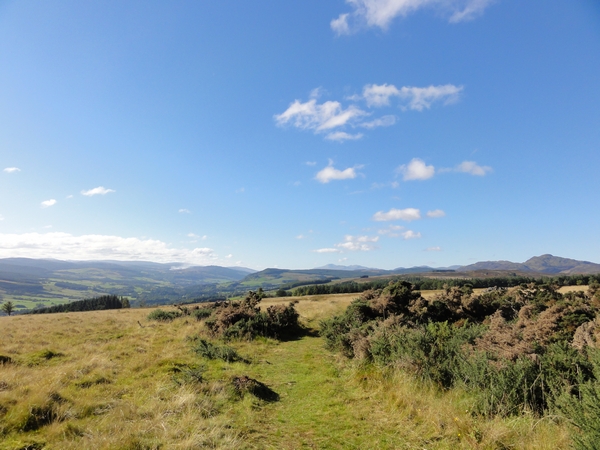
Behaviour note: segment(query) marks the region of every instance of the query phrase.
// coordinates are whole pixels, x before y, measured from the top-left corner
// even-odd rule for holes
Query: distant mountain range
[[[516,263],[508,261],[490,261],[480,262],[470,265],[460,267],[459,271],[492,270],[498,270],[528,272],[552,275],[593,274],[600,273],[600,264],[566,258],[558,257],[548,254],[533,257],[523,263]]]
[[[331,281],[413,274],[428,276],[453,276],[468,277],[489,276],[493,274],[481,274],[481,271],[493,271],[495,277],[507,272],[523,275],[564,275],[600,273],[600,264],[558,257],[547,254],[531,258],[523,263],[504,261],[485,261],[465,266],[433,267],[423,266],[385,270],[356,265],[345,266],[331,264],[314,269],[300,270],[275,269],[271,268],[260,271],[238,267],[204,266],[187,266],[179,264],[164,264],[149,262],[39,260],[23,258],[0,259],[0,302],[3,298],[19,301],[27,309],[38,303],[69,300],[75,300],[108,294],[126,296],[136,301],[144,301],[150,303],[163,303],[195,298],[221,298],[232,295],[238,295],[261,287],[266,290],[285,288],[289,289],[302,285],[327,283]]]

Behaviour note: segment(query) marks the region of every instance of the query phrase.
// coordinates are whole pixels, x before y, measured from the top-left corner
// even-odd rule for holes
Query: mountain
[[[325,270],[346,270],[350,271],[363,270],[381,270],[379,269],[374,269],[363,266],[357,265],[350,265],[348,266],[331,264],[327,264],[327,265],[315,268],[315,269],[320,270],[318,269]]]
[[[508,261],[485,261],[465,266],[460,267],[459,271],[494,270],[502,270],[518,272],[527,272],[551,275],[591,274],[600,273],[600,264],[566,258],[558,257],[548,254],[533,257],[523,263],[516,263]]]

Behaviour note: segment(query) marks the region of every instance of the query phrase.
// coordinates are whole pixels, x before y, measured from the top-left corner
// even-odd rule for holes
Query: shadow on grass
[[[246,376],[240,376],[234,378],[232,382],[237,393],[243,397],[247,393],[248,393],[266,402],[277,402],[280,398],[279,394],[274,391],[265,384],[259,381]]]

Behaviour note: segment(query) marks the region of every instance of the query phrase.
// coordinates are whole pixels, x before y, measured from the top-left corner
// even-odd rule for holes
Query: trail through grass
[[[169,323],[148,322],[149,309],[140,309],[0,318],[0,353],[14,361],[0,366],[0,449],[36,448],[53,449],[197,449],[201,448],[248,449],[497,449],[503,448],[542,449],[568,448],[568,430],[563,424],[527,417],[489,420],[470,414],[470,395],[459,391],[442,392],[419,383],[401,371],[357,364],[342,359],[324,348],[322,339],[315,334],[320,320],[340,310],[355,298],[351,295],[303,297],[297,307],[310,332],[296,340],[281,342],[262,338],[251,342],[227,342],[249,363],[240,361],[232,363],[200,357],[192,351],[191,338],[203,333],[202,323],[182,317]],[[242,399],[232,394],[232,379],[245,375],[265,384],[279,396],[277,401],[263,400],[247,393]],[[25,426],[35,405],[50,405],[53,412],[46,422]],[[288,302],[288,298],[265,300],[263,307],[279,302]],[[200,375],[201,381],[190,380],[189,373]]]

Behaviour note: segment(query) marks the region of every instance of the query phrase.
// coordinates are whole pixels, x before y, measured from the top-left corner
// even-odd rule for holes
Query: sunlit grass
[[[265,338],[249,342],[228,342],[248,363],[205,359],[192,352],[192,338],[203,332],[203,324],[188,316],[169,323],[147,321],[149,308],[0,318],[0,353],[13,361],[0,366],[0,449],[37,448],[59,449],[214,448],[298,449],[303,448],[407,448],[447,449],[456,448],[568,448],[568,435],[565,425],[529,417],[489,420],[470,414],[471,395],[460,391],[442,392],[418,382],[402,372],[346,361],[324,349],[322,339],[313,333],[321,320],[344,309],[358,294],[263,299],[263,306],[297,300],[297,309],[309,331],[305,336],[284,343]],[[279,395],[278,402],[236,393],[231,381],[242,374],[262,382]]]

